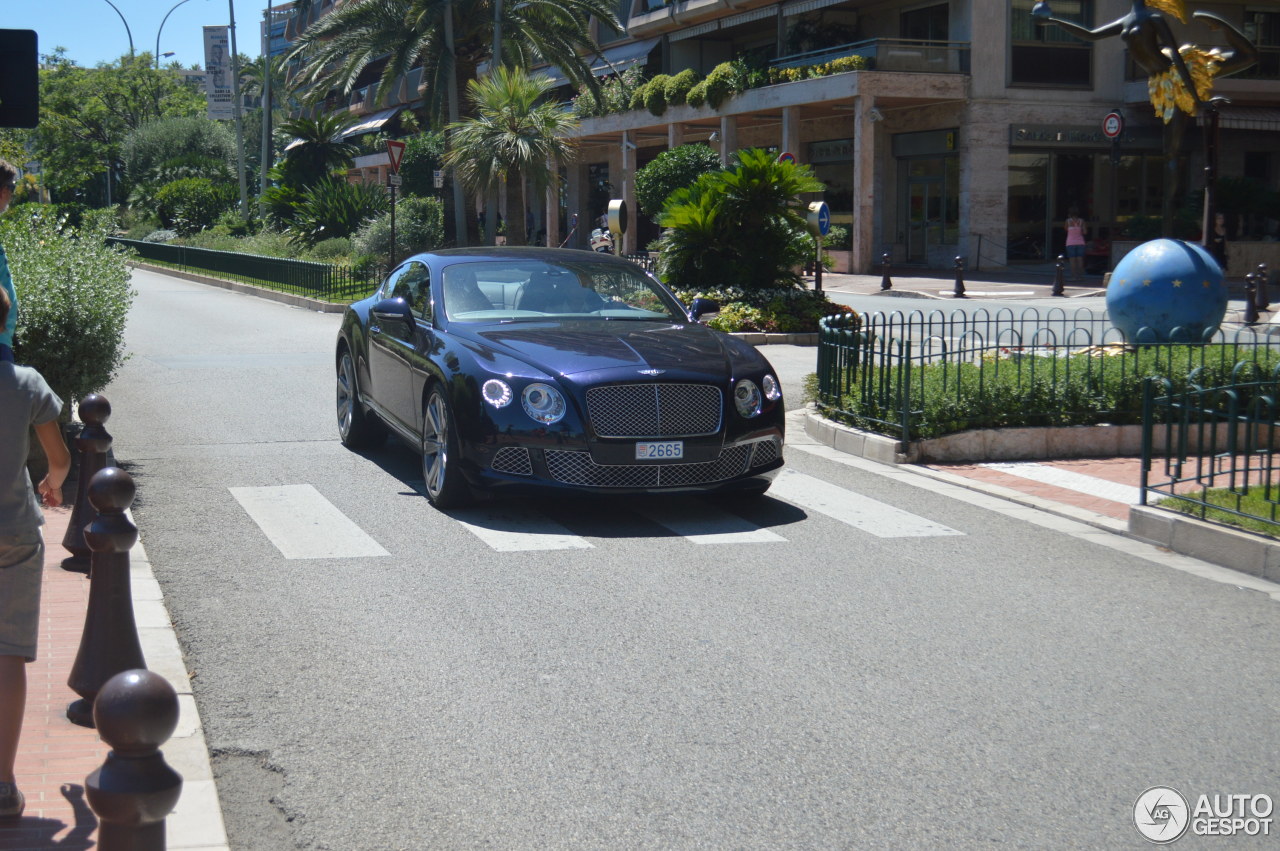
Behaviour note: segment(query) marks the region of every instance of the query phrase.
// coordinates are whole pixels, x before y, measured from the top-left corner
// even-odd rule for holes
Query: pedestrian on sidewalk
[[[32,426],[48,460],[48,471],[36,489],[47,506],[61,505],[61,489],[69,470],[70,456],[58,423],[63,404],[36,370],[8,362],[0,362],[0,461],[0,821],[20,818],[26,802],[16,785],[15,766],[26,701],[26,665],[36,659],[44,549],[40,527],[45,522],[26,467]],[[8,320],[11,306],[6,290],[0,287],[0,326]]]
[[[1085,237],[1087,230],[1086,222],[1080,217],[1078,208],[1074,205],[1069,208],[1068,217],[1065,222],[1066,232],[1066,254],[1070,264],[1072,280],[1077,281],[1083,280],[1084,274],[1084,260],[1087,243]]]
[[[13,346],[18,308],[16,291],[11,278],[3,246],[0,246],[0,287],[8,297],[10,307],[9,318],[0,324],[0,363],[14,361]],[[5,212],[12,200],[18,177],[18,170],[11,164],[0,158],[0,215]]]

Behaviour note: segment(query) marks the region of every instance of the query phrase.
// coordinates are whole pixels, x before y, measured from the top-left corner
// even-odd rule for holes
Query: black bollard
[[[961,256],[956,256],[954,260],[955,274],[955,282],[953,294],[954,298],[965,298],[965,287],[963,279],[963,271],[964,261]]]
[[[1256,300],[1257,276],[1255,273],[1250,273],[1245,276],[1246,284],[1246,290],[1244,324],[1249,325],[1253,325],[1257,323],[1259,316]]]
[[[108,467],[95,474],[88,488],[88,499],[99,514],[85,530],[85,538],[92,551],[89,599],[79,649],[68,679],[68,686],[82,697],[69,705],[66,713],[69,720],[82,726],[93,726],[93,702],[104,683],[116,674],[127,670],[146,667],[138,639],[131,598],[129,552],[138,539],[137,529],[125,515],[135,496],[135,486],[128,473],[116,467]]]
[[[1269,303],[1268,280],[1269,276],[1266,264],[1259,264],[1256,271],[1255,294],[1255,302],[1259,311],[1269,311],[1270,303]]]
[[[98,846],[102,851],[165,851],[165,818],[174,809],[182,792],[183,778],[166,763],[159,747],[173,735],[179,719],[179,704],[173,688],[162,676],[143,669],[122,671],[106,682],[94,703],[93,717],[101,738],[111,749],[102,765],[86,777],[86,800],[99,819]]]
[[[84,540],[84,530],[92,522],[96,513],[86,496],[90,479],[105,466],[112,439],[104,427],[111,414],[111,406],[106,398],[98,394],[90,394],[79,403],[79,415],[85,426],[76,440],[76,449],[78,453],[78,470],[77,494],[62,545],[73,555],[61,562],[62,569],[83,573],[89,573],[91,551]]]
[[[1055,267],[1055,277],[1051,295],[1057,297],[1065,297],[1064,274],[1066,263],[1066,257],[1059,254]]]
[[[882,280],[880,286],[881,291],[886,291],[892,289],[892,284],[890,274],[891,256],[889,252],[885,252],[882,256]]]

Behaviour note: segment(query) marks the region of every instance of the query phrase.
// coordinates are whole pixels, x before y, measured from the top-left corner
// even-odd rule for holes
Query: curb
[[[303,296],[277,291],[254,285],[179,270],[138,261],[130,261],[132,267],[167,275],[193,282],[210,285],[236,292],[252,295],[269,300],[323,313],[340,313],[345,311],[347,304],[337,304]]]
[[[130,577],[136,626],[147,669],[164,677],[177,693],[180,711],[178,725],[173,735],[161,748],[165,760],[183,779],[181,795],[174,809],[165,820],[167,848],[189,851],[230,851],[206,741],[189,677],[161,589],[140,539],[130,551]]]
[[[1141,505],[1130,506],[1128,524],[1072,506],[1064,505],[999,486],[917,466],[902,451],[902,443],[886,436],[858,430],[822,417],[811,404],[805,410],[804,432],[816,441],[841,452],[909,470],[913,473],[1007,500],[1198,559],[1272,582],[1280,582],[1280,542],[1249,532],[1206,522],[1182,513]]]

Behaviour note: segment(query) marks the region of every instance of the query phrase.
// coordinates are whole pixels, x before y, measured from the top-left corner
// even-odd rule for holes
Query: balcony
[[[804,53],[780,57],[769,64],[775,68],[786,68],[819,65],[841,58],[855,56],[863,57],[869,64],[868,70],[926,73],[968,74],[970,53],[968,42],[948,42],[877,38]]]

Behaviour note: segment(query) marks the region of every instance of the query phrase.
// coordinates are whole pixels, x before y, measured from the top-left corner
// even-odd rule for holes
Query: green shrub
[[[820,318],[842,312],[853,312],[851,308],[829,301],[824,293],[795,287],[753,291],[737,287],[714,289],[703,288],[677,291],[676,295],[686,304],[698,297],[716,299],[721,305],[721,311],[707,322],[710,327],[725,332],[804,333],[817,332]]]
[[[912,405],[921,411],[912,418],[912,438],[931,438],[971,429],[1099,424],[1133,424],[1141,422],[1142,382],[1146,376],[1166,378],[1176,394],[1192,383],[1204,387],[1234,383],[1233,370],[1240,359],[1253,359],[1261,375],[1271,375],[1280,362],[1280,354],[1269,349],[1244,351],[1233,345],[1152,346],[1135,349],[1091,349],[1053,355],[1008,348],[992,352],[979,363],[933,363],[913,366],[911,382]],[[875,423],[876,419],[899,422],[901,411],[856,393],[841,400],[837,406],[844,414],[832,414],[860,427],[894,435],[895,430]],[[890,370],[883,375],[886,398],[893,398],[900,390],[900,373]]]
[[[162,225],[184,235],[188,235],[211,226],[222,214],[236,204],[236,188],[228,183],[216,184],[207,178],[199,177],[190,177],[173,181],[161,187],[155,193],[156,210]]]
[[[697,73],[690,69],[686,69],[675,75],[669,77],[664,87],[664,95],[668,106],[674,106],[686,104],[688,93],[698,81]]]
[[[851,250],[852,244],[852,236],[850,228],[840,225],[831,225],[828,233],[823,241],[824,247],[834,250]]]
[[[648,164],[636,172],[634,179],[636,204],[641,213],[655,218],[662,210],[668,197],[677,189],[690,186],[704,173],[721,170],[719,154],[703,144],[685,144],[659,154]]]
[[[652,115],[661,116],[667,109],[666,86],[671,77],[665,74],[658,74],[650,80],[646,87],[645,106]]]
[[[443,169],[442,159],[445,148],[444,136],[440,133],[428,132],[404,138],[405,147],[399,170],[402,181],[401,190],[404,196],[430,196],[437,195],[442,191],[434,188],[434,171]]]
[[[628,107],[631,110],[637,110],[645,107],[646,103],[647,95],[650,83],[644,83],[633,90],[629,98]]]
[[[158,229],[151,232],[144,237],[144,241],[156,243],[168,243],[174,241],[178,235],[175,231],[167,229]]]
[[[128,251],[107,246],[105,240],[115,226],[103,217],[88,217],[80,229],[61,224],[52,216],[16,218],[9,216],[0,221],[0,241],[5,245],[19,302],[14,350],[17,361],[36,368],[65,403],[105,389],[126,359],[124,335],[126,319],[134,294],[129,285]]]
[[[396,254],[399,259],[411,254],[435,249],[443,246],[445,238],[443,205],[436,198],[406,198],[396,203]],[[352,251],[357,255],[384,259],[390,255],[390,216],[389,212],[364,224],[351,240]]]
[[[382,186],[373,184],[349,183],[340,178],[327,177],[305,191],[288,231],[291,240],[296,243],[310,246],[324,239],[350,236],[366,221],[382,214],[389,206],[389,200]]]
[[[310,257],[320,261],[330,261],[348,256],[351,252],[351,239],[344,237],[336,237],[323,240],[312,246],[309,252]]]
[[[598,96],[589,90],[582,91],[572,100],[574,113],[580,118],[595,117],[624,112],[632,108],[631,99],[636,90],[645,85],[642,66],[633,66],[618,74],[612,75],[600,81],[600,92]]]
[[[692,86],[686,94],[686,103],[692,107],[699,108],[706,102],[706,94],[707,84],[705,79]]]
[[[705,81],[706,102],[714,109],[719,109],[721,105],[738,91],[739,81],[741,74],[739,67],[734,62],[727,62],[719,64],[708,74]]]

